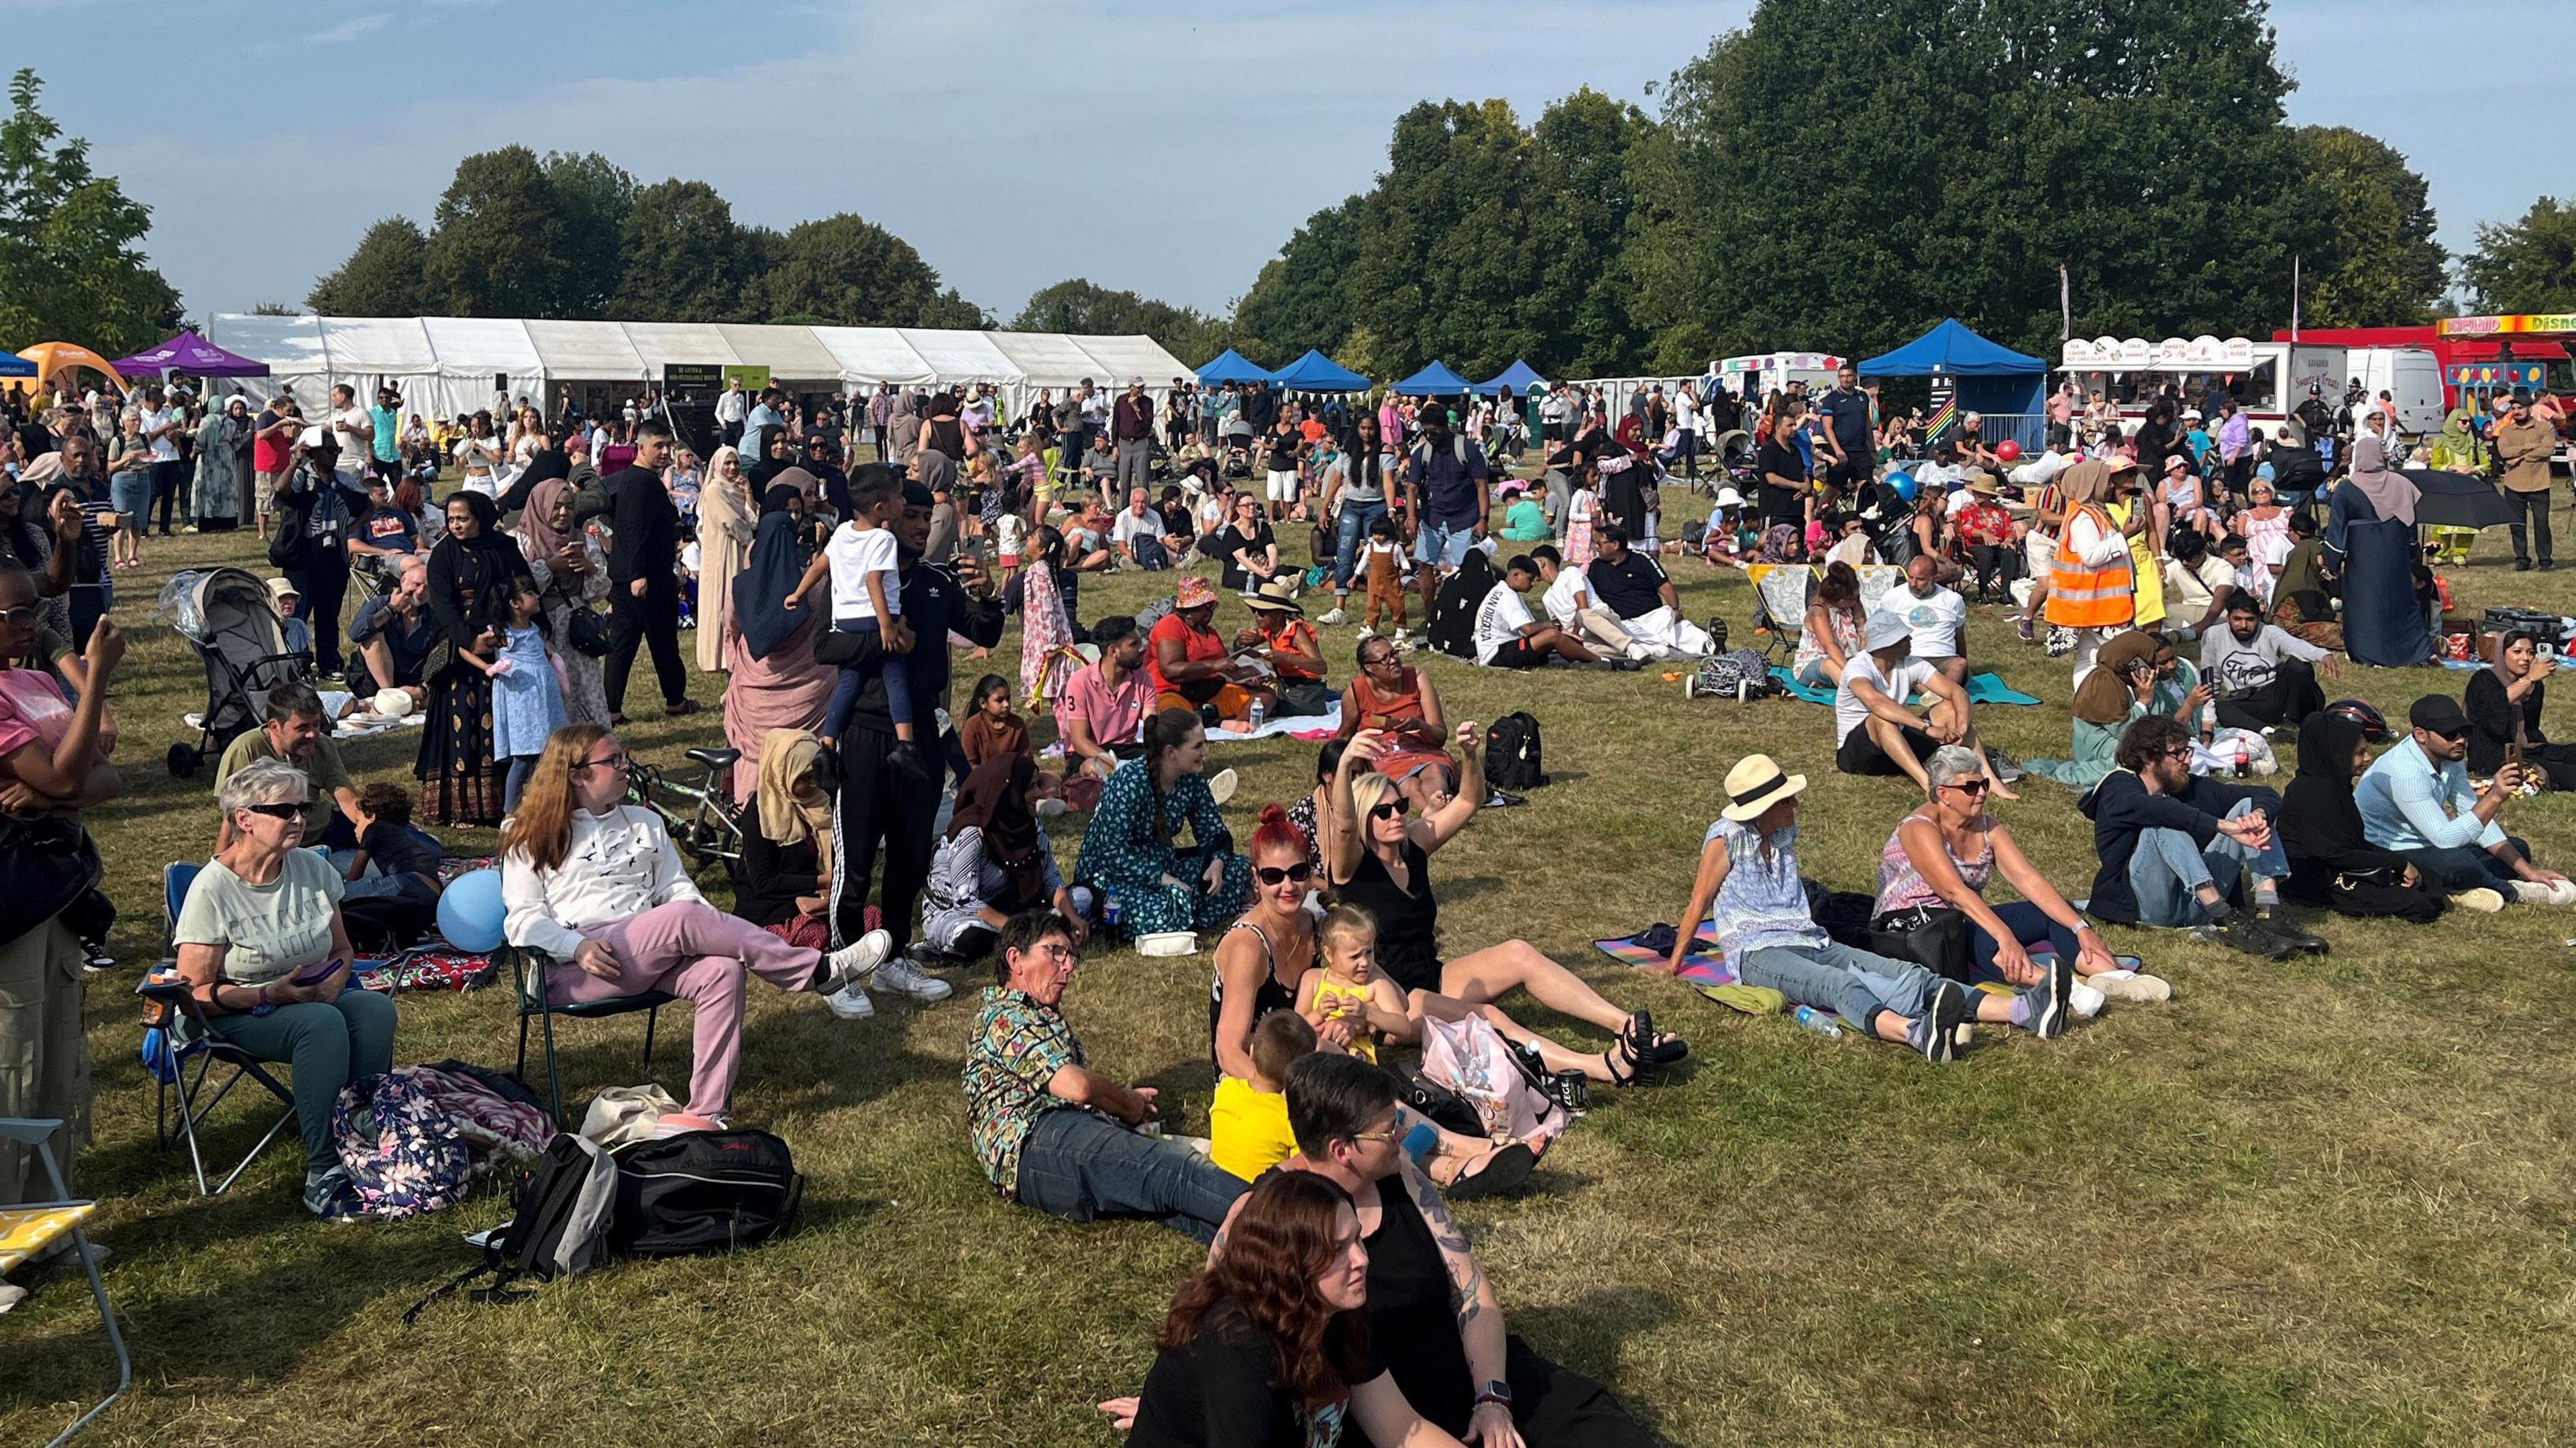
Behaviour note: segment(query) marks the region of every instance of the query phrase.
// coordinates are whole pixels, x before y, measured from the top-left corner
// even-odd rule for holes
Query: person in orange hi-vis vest
[[[2073,629],[2076,672],[2088,667],[2101,642],[2132,623],[2135,611],[2133,562],[2126,531],[2142,528],[2146,509],[2133,509],[2126,529],[2112,521],[2105,508],[2115,497],[2118,474],[2135,470],[2135,460],[2122,458],[2109,462],[2088,459],[2068,467],[2057,479],[2066,512],[2052,566],[2043,617],[2050,626]]]

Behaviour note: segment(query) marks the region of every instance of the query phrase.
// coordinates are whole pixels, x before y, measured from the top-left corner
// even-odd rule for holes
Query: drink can
[[[1102,917],[1104,925],[1114,928],[1119,925],[1121,917],[1120,901],[1114,891],[1104,891],[1102,906]]]

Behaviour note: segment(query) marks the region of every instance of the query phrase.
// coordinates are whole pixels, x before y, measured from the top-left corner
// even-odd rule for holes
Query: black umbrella
[[[2417,487],[2420,493],[2415,520],[2422,525],[2480,529],[2513,523],[2516,511],[2493,483],[2481,475],[2436,469],[2410,468],[2399,470],[2399,474]]]

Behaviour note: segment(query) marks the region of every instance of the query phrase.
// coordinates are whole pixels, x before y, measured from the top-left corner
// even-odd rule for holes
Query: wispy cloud
[[[309,36],[310,43],[329,45],[349,43],[382,28],[394,17],[389,13],[377,13],[349,18]]]

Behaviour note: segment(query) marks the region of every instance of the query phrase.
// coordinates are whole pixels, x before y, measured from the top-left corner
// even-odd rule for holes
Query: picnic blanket
[[[2041,703],[2039,698],[2012,690],[1993,672],[1971,675],[1966,689],[1973,703],[2030,706]],[[1833,689],[1798,683],[1787,668],[1774,665],[1770,671],[1773,677],[1786,692],[1807,702],[1830,705],[1836,697]]]
[[[1342,717],[1341,704],[1338,696],[1329,711],[1321,715],[1287,716],[1267,719],[1260,728],[1247,732],[1239,732],[1220,727],[1210,728],[1205,731],[1208,744],[1240,743],[1277,735],[1290,735],[1303,740],[1328,739],[1339,732]]]
[[[404,991],[469,991],[489,984],[497,975],[497,965],[490,953],[464,953],[442,945],[419,947],[389,958],[352,961],[352,980],[362,988],[388,995]]]
[[[1678,978],[1704,994],[1716,988],[1737,983],[1735,975],[1719,951],[1714,921],[1703,923],[1691,944]],[[1639,943],[1643,936],[1658,932],[1668,940],[1674,931],[1670,925],[1660,925],[1634,936],[1594,941],[1596,949],[1632,967],[1657,967],[1669,960],[1669,950]]]

